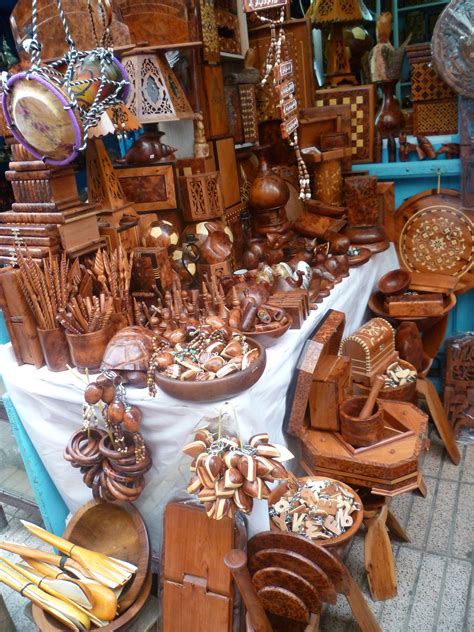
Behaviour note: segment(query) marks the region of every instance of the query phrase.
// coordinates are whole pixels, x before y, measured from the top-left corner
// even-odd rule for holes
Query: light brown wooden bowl
[[[288,322],[284,325],[280,326],[279,328],[264,332],[237,332],[241,335],[246,337],[251,340],[256,341],[266,348],[272,346],[278,342],[279,338],[285,334],[290,328],[293,322],[292,316],[287,313]]]
[[[411,277],[410,273],[406,270],[400,269],[396,269],[387,273],[380,278],[378,284],[378,290],[387,296],[396,295],[400,294],[406,291],[410,285]]]
[[[416,379],[415,381],[406,383],[404,385],[391,388],[382,388],[379,393],[378,399],[393,400],[405,402],[416,403]],[[354,394],[366,397],[368,397],[370,391],[370,387],[354,382],[353,384],[354,390]],[[408,362],[400,359],[397,363],[404,369],[409,369],[416,372],[415,367]]]
[[[78,545],[131,563],[137,566],[138,570],[122,594],[118,601],[121,614],[108,625],[99,629],[104,632],[110,632],[120,630],[135,618],[148,597],[151,587],[150,558],[151,554],[148,536],[143,518],[136,508],[130,503],[112,503],[97,501],[91,501],[82,507],[73,515],[64,532],[64,538]],[[43,631],[63,630],[64,626],[48,615],[40,608],[33,606],[33,615],[38,626]]]
[[[304,483],[308,481],[319,480],[329,481],[337,483],[343,488],[345,488],[353,494],[355,501],[360,505],[361,509],[352,513],[353,521],[353,525],[344,533],[328,540],[319,539],[314,542],[318,545],[327,547],[338,546],[348,543],[358,531],[361,525],[364,513],[363,508],[363,504],[359,496],[353,488],[341,481],[324,476],[310,476],[306,477],[298,477],[298,481]],[[268,500],[268,506],[273,505],[282,497],[289,487],[289,482],[285,481],[273,489]],[[270,518],[270,530],[281,532],[271,519]],[[307,539],[311,542],[314,540]]]
[[[247,369],[233,373],[225,377],[218,378],[205,382],[175,380],[164,376],[155,371],[155,382],[159,388],[169,395],[181,400],[204,402],[222,401],[243,391],[254,385],[262,375],[265,369],[266,363],[266,353],[264,348],[260,343],[255,340],[249,340],[249,346],[258,348],[260,353],[258,359]]]

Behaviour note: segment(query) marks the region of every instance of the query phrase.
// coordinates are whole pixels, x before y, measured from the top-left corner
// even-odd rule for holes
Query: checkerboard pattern
[[[373,161],[374,127],[375,111],[374,113],[375,91],[374,85],[363,85],[361,86],[340,86],[336,88],[321,89],[316,91],[316,106],[337,105],[350,105],[351,109],[351,131],[352,159],[354,163],[365,163]]]

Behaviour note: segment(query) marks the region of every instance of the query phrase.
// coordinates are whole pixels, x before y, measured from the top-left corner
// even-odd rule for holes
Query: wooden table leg
[[[395,561],[386,524],[388,513],[388,506],[384,504],[380,507],[364,511],[364,523],[367,529],[365,537],[365,565],[368,576],[369,586],[372,597],[375,601],[390,599],[397,595],[397,585]]]
[[[453,431],[448,422],[445,412],[433,383],[427,377],[417,378],[417,392],[425,399],[431,416],[450,458],[455,465],[459,464],[461,456],[454,437]]]
[[[388,508],[386,524],[387,528],[391,534],[400,540],[406,542],[410,542],[410,538],[405,530],[399,522],[397,518],[390,508]]]

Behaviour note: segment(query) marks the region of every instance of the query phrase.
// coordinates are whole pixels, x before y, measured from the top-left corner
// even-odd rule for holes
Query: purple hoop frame
[[[7,92],[3,92],[2,103],[2,107],[6,123],[16,140],[21,144],[32,154],[47,164],[60,167],[70,164],[79,154],[79,147],[81,147],[83,142],[83,132],[78,122],[74,108],[66,109],[67,113],[73,125],[75,136],[75,147],[70,155],[66,158],[62,160],[55,160],[44,156],[33,147],[17,130],[9,111],[8,104],[8,93],[16,82],[22,79],[32,80],[37,82],[50,90],[59,100],[65,108],[70,105],[63,94],[54,84],[35,72],[24,71],[14,75],[8,79],[6,86]],[[125,103],[130,93],[130,78],[123,64],[114,56],[113,59],[120,71],[125,81],[129,82],[124,86],[122,98]]]

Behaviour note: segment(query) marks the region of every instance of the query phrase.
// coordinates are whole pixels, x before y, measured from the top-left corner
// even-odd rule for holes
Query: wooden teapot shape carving
[[[232,253],[232,243],[228,235],[214,222],[206,222],[205,226],[208,232],[206,239],[200,244],[200,253],[202,261],[208,264],[213,264],[222,263],[228,259]]]

